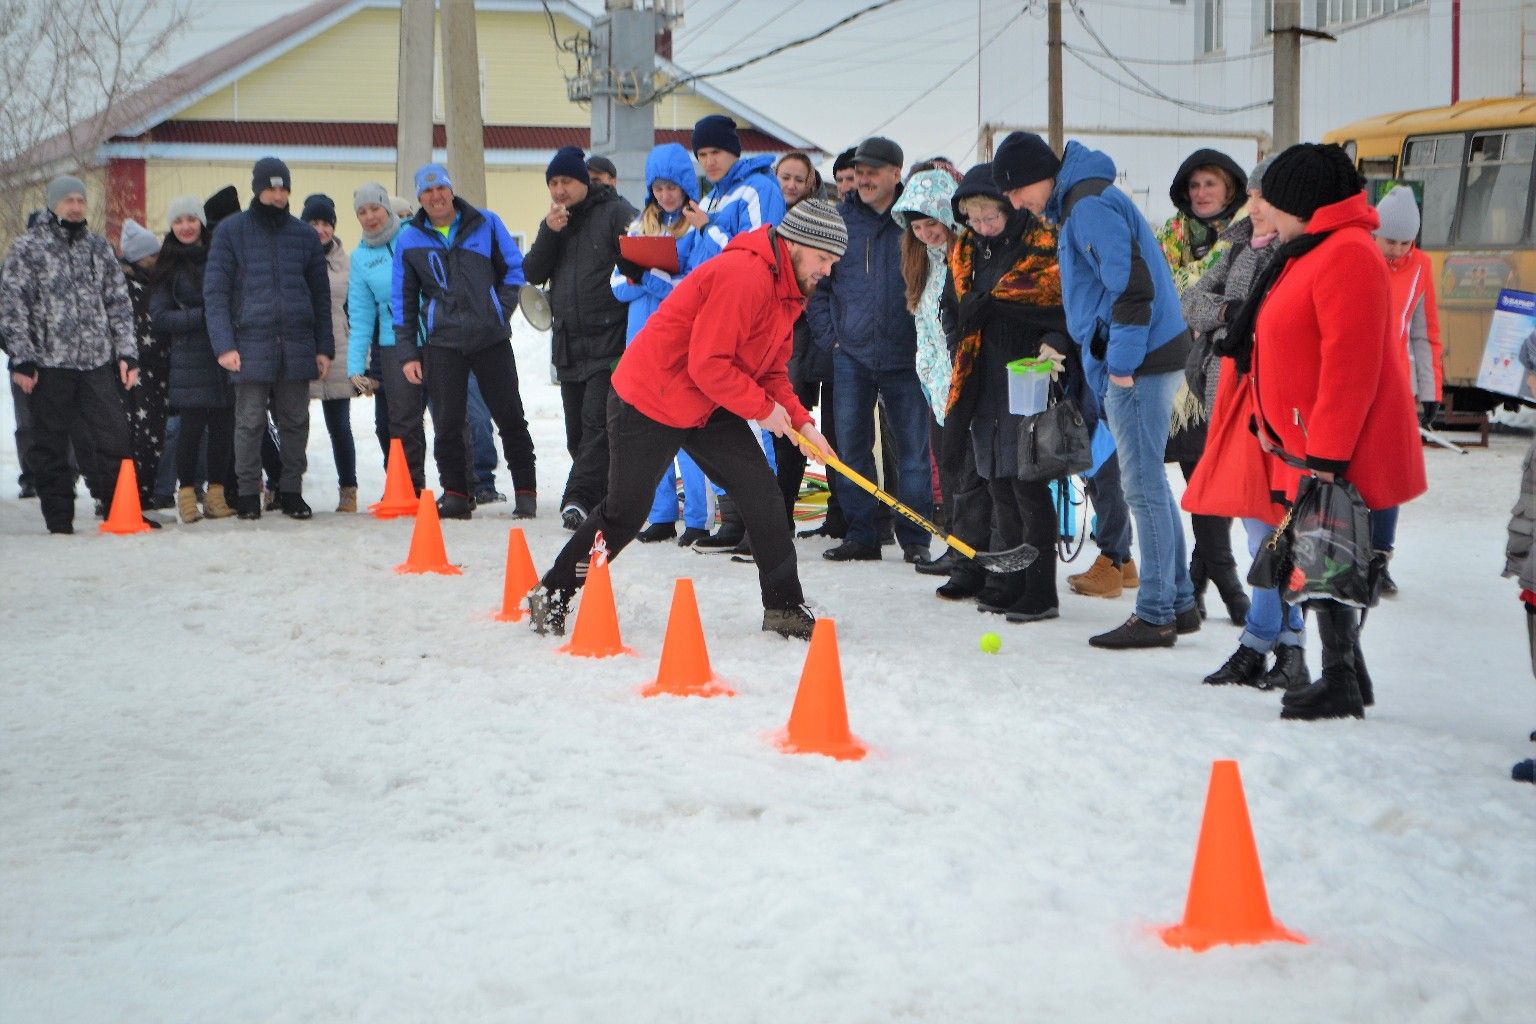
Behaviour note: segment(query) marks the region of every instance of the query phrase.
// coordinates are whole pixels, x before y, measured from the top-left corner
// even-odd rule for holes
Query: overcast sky
[[[977,0],[901,0],[819,40],[713,82],[742,101],[834,153],[873,133],[887,134],[902,145],[909,161],[941,152],[968,164],[975,151]],[[674,60],[694,73],[724,67],[826,27],[873,0],[686,0],[684,25],[674,36]],[[195,0],[188,27],[173,49],[180,60],[204,52],[258,26],[306,5],[304,0]],[[601,0],[577,0],[589,11],[601,12]]]

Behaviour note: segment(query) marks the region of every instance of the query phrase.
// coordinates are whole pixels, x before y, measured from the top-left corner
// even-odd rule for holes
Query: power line
[[[720,59],[742,43],[754,38],[759,32],[781,18],[785,17],[795,8],[803,4],[806,0],[795,0],[789,6],[777,11],[766,20],[725,46],[708,58],[702,59],[699,63],[708,64]]]

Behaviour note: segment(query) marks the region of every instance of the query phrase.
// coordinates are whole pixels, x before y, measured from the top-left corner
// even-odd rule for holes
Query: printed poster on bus
[[[1529,377],[1519,359],[1520,351],[1530,337],[1536,334],[1536,294],[1507,289],[1500,292],[1491,321],[1477,380],[1477,387],[1509,396],[1533,399]]]

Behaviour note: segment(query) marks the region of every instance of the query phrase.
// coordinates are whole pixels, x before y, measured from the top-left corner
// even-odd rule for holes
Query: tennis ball
[[[1000,636],[994,632],[986,632],[980,638],[980,650],[989,654],[995,654],[1000,651],[1002,643]]]

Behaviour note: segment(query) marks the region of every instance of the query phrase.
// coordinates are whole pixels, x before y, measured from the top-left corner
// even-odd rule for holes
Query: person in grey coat
[[[305,520],[313,514],[301,494],[309,426],[309,382],[326,376],[334,353],[329,280],[325,257],[316,231],[288,212],[291,177],[288,167],[276,157],[263,157],[253,166],[253,200],[247,211],[223,221],[213,235],[204,280],[206,327],[220,366],[230,372],[235,391],[235,460],[239,491],[236,511],[241,519],[260,519],[261,445],[269,408],[279,430],[282,463],[278,500],[285,516]]]
[[[1525,613],[1533,674],[1536,674],[1536,440],[1532,442],[1523,461],[1521,493],[1513,509],[1509,525],[1504,576],[1516,579],[1521,587],[1520,600]],[[1531,389],[1536,392],[1536,333],[1524,342],[1520,356]],[[1536,784],[1536,759],[1525,759],[1514,766],[1511,773],[1513,780]],[[1536,741],[1536,732],[1532,732],[1532,739]]]

